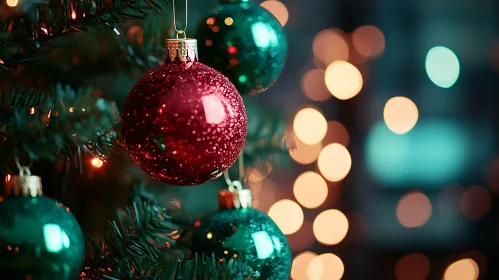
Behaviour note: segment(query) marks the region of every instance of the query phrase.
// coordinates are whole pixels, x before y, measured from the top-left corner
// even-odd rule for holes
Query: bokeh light
[[[313,41],[313,51],[315,59],[318,63],[316,63],[318,67],[325,67],[333,62],[338,60],[347,61],[349,56],[349,49],[346,37],[342,31],[338,29],[327,29],[318,33],[315,37]]]
[[[334,254],[330,253],[326,253],[318,256],[313,259],[309,264],[307,268],[307,275],[309,280],[339,280],[342,278],[345,269],[342,261],[339,257]]]
[[[316,161],[323,147],[322,143],[318,143],[313,145],[308,145],[304,143],[298,139],[295,139],[295,143],[296,147],[295,149],[290,149],[289,153],[292,159],[298,163],[303,164],[310,164]]]
[[[267,9],[270,13],[274,15],[281,24],[283,26],[285,26],[288,21],[289,15],[288,11],[286,7],[282,2],[274,0],[269,0],[271,1],[265,1],[260,4],[263,8]]]
[[[462,212],[468,219],[472,220],[476,220],[482,218],[489,210],[492,204],[492,198],[488,190],[484,187],[476,185],[466,189],[461,197],[460,204],[460,208]]]
[[[268,214],[272,219],[276,223],[283,233],[287,235],[292,234],[298,231],[302,225],[304,219],[304,215],[302,210],[300,206],[295,202],[290,200],[285,199],[276,202],[269,208]]]
[[[332,97],[328,90],[326,86],[324,76],[325,78],[325,71],[321,69],[311,69],[305,73],[302,77],[301,82],[301,88],[306,97],[314,101],[324,101]]]
[[[316,237],[317,241],[323,244],[328,245],[334,245],[340,243],[345,237],[348,231],[349,227],[349,223],[347,217],[339,210],[334,209],[332,210],[327,210],[319,214],[315,219],[313,225],[314,236]]]
[[[320,171],[325,178],[330,181],[335,182],[342,180],[347,176],[351,168],[352,162],[350,154],[346,148],[340,144],[336,143],[332,143],[323,148],[318,158],[318,166]]]
[[[468,130],[461,121],[437,118],[431,119],[419,120],[417,125],[408,134],[398,135],[389,130],[384,121],[380,120],[371,128],[366,141],[366,159],[369,170],[380,182],[384,188],[406,188],[408,181],[413,185],[423,185],[427,187],[441,187],[450,181],[460,177],[468,166],[471,153],[480,153],[481,150],[475,149],[470,140]]]
[[[318,174],[312,171],[308,171],[298,176],[294,183],[293,191],[296,199],[303,207],[310,208],[315,208],[320,206],[326,200],[328,193],[328,188],[327,184],[323,178]]]
[[[92,159],[91,162],[92,165],[97,168],[101,168],[103,166],[104,162],[100,159],[96,157]]]
[[[450,265],[446,270],[444,274],[443,280],[474,280],[478,279],[479,274],[479,270],[478,266],[474,260],[467,258],[466,259],[462,259],[455,262]]]
[[[350,139],[349,133],[348,132],[346,128],[340,123],[336,121],[329,121],[327,122],[328,126],[327,132],[322,142],[324,144],[337,143],[342,145],[346,147],[348,146]]]
[[[384,120],[388,128],[393,132],[397,134],[404,134],[411,130],[416,124],[418,119],[418,109],[414,102],[406,97],[398,96],[389,99],[386,103],[384,109],[383,116],[384,114]]]
[[[429,260],[424,254],[420,253],[412,253],[401,258],[397,263],[395,269],[395,275],[397,280],[422,280],[427,278],[430,272],[431,265]]]
[[[432,212],[432,206],[430,201],[423,193],[419,192],[414,192],[405,195],[399,202],[396,208],[396,216],[401,225],[408,228],[414,228],[423,226],[430,219]]]
[[[13,7],[17,6],[18,2],[18,0],[7,0],[6,2],[8,6]]]
[[[461,256],[462,259],[472,259],[477,265],[479,269],[479,274],[484,275],[487,271],[488,267],[488,263],[487,258],[484,253],[483,253],[479,251],[475,250],[473,251],[467,252],[462,255]]]
[[[292,264],[291,277],[293,280],[308,280],[307,273],[307,269],[309,265],[317,256],[315,253],[311,252],[303,252],[295,257],[293,260]]]
[[[337,98],[341,100],[346,100],[351,98],[355,96],[359,93],[362,88],[363,84],[363,80],[362,76],[360,72],[354,65],[349,63],[345,61],[335,61],[328,66],[325,72],[325,82],[328,89],[331,94]]]
[[[457,57],[452,50],[442,46],[437,46],[430,49],[426,57],[425,65],[427,74],[431,81],[438,86],[442,88],[449,88],[455,84],[459,76],[460,72],[460,68],[459,61]]]
[[[309,145],[313,145],[318,143],[322,141],[327,132],[327,122],[322,113],[315,109],[311,108],[304,108],[297,113],[294,119],[293,126],[294,131],[297,137],[304,143]]]
[[[369,57],[374,57],[378,56],[382,54],[385,48],[385,38],[381,30],[374,26],[370,25],[358,27],[352,34],[352,43],[355,48],[358,52],[364,56]]]

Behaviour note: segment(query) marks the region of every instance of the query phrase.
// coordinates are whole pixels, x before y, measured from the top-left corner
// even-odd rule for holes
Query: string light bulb
[[[7,0],[6,3],[9,7],[13,7],[17,6],[18,2],[18,0]]]
[[[91,162],[92,165],[97,168],[101,168],[103,166],[104,162],[100,159],[96,157],[92,159]]]

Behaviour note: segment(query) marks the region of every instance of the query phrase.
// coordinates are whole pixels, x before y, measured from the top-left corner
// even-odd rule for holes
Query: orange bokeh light
[[[474,280],[478,279],[479,274],[479,270],[478,266],[474,260],[468,258],[462,259],[455,262],[448,266],[444,274],[443,280]]]
[[[288,11],[286,7],[282,2],[274,0],[270,0],[272,1],[266,1],[261,3],[260,5],[274,15],[281,24],[283,26],[285,26],[288,21],[289,15]]]
[[[328,89],[331,94],[340,100],[346,100],[351,98],[357,95],[361,91],[363,84],[363,78],[360,72],[357,67],[350,63],[345,61],[338,60],[330,64],[327,68],[325,72],[325,82]]]
[[[323,148],[318,158],[318,167],[322,175],[328,180],[333,182],[337,182],[343,180],[348,174],[351,168],[352,164],[351,156],[347,149],[343,146],[337,143],[332,143]]]
[[[294,149],[290,149],[289,153],[292,159],[298,163],[303,164],[303,165],[310,164],[316,161],[323,147],[321,143],[320,142],[314,145],[308,145],[304,143],[298,139],[295,139],[296,148]]]
[[[349,56],[349,47],[347,42],[346,37],[342,31],[338,29],[327,29],[318,33],[315,37],[313,41],[313,52],[318,65],[317,66],[322,68],[327,66],[333,62],[339,60],[347,61]]]
[[[317,240],[321,243],[327,245],[335,245],[341,242],[345,237],[348,231],[349,227],[349,223],[347,217],[339,210],[334,209],[332,210],[327,210],[319,214],[315,219],[313,224],[313,228],[314,234]]]
[[[349,143],[350,139],[349,133],[348,132],[346,128],[340,123],[336,121],[328,121],[328,127],[326,135],[323,140],[322,142],[323,144],[338,143],[345,147],[347,147]]]
[[[389,99],[386,103],[383,112],[384,120],[388,128],[393,132],[397,134],[404,134],[408,132],[416,125],[418,118],[419,114],[418,109],[414,102],[406,97],[398,96]]]
[[[318,174],[312,171],[308,171],[298,176],[294,183],[293,190],[296,199],[303,207],[310,208],[314,208],[318,207],[323,204],[327,197],[328,193],[328,188],[327,184],[323,178]]]
[[[430,201],[423,193],[419,192],[414,192],[406,195],[400,200],[396,208],[396,216],[402,226],[409,228],[414,228],[423,226],[430,219],[432,212],[432,206]]]
[[[315,253],[311,252],[303,252],[295,257],[293,260],[292,264],[291,277],[293,280],[308,280],[307,273],[307,268],[309,265],[317,256]]]
[[[375,57],[380,56],[383,52],[385,48],[385,38],[381,30],[374,26],[370,25],[358,27],[352,34],[352,43],[356,50],[361,54],[367,57]]]
[[[300,206],[295,202],[290,200],[285,199],[276,202],[269,208],[268,214],[272,219],[276,223],[283,233],[287,235],[292,234],[298,231],[302,225],[304,219],[304,215],[302,210]]]
[[[313,259],[309,264],[307,268],[307,275],[309,280],[339,280],[342,278],[345,269],[342,261],[339,257],[334,254],[330,253],[326,253],[318,256]]]
[[[416,280],[427,279],[430,272],[431,265],[429,260],[424,254],[420,253],[412,253],[401,258],[397,263],[395,267],[395,275],[398,280]]]
[[[318,143],[322,141],[327,132],[327,122],[322,113],[317,110],[313,108],[308,107],[300,110],[296,115],[293,122],[293,127],[296,137],[300,139],[304,143],[308,145],[313,145]]]
[[[326,86],[324,76],[325,78],[325,71],[321,69],[311,69],[305,73],[302,77],[301,82],[301,88],[306,97],[314,101],[324,101],[332,97],[328,90]]]

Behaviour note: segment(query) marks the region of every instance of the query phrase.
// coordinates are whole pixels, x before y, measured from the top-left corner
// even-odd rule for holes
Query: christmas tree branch
[[[103,158],[114,148],[117,138],[117,134],[114,130],[114,126],[119,120],[119,115],[115,104],[100,98],[96,92],[91,89],[72,89],[67,86],[57,85],[53,93],[49,92],[39,92],[21,87],[11,90],[8,95],[3,91],[0,105],[2,109],[1,122],[5,140],[0,148],[0,155],[4,162],[14,154],[27,154],[32,160],[45,159],[53,159],[60,158],[67,161],[73,161],[78,165],[84,152],[88,152],[93,156]]]
[[[83,0],[72,0],[58,1],[54,0],[44,1],[33,1],[26,5],[22,0],[16,7],[8,7],[5,2],[1,4],[0,21],[0,38],[5,42],[0,47],[0,72],[11,70],[28,61],[39,57],[39,52],[46,47],[57,45],[60,37],[75,31],[93,31],[100,28],[108,29],[119,35],[120,33],[117,23],[132,19],[142,19],[150,17],[150,13],[166,13],[170,4],[167,0]]]
[[[216,258],[200,257],[196,256],[192,259],[187,258],[189,250],[178,245],[176,241],[180,238],[179,227],[174,225],[166,209],[158,206],[152,201],[144,202],[136,198],[132,206],[123,211],[119,222],[110,222],[102,235],[99,237],[88,240],[84,268],[81,274],[81,279],[140,279],[144,280],[155,279],[173,279],[192,280],[197,279],[228,280],[244,279],[236,275],[252,276],[244,268],[243,264],[234,261],[220,262]]]
[[[243,147],[245,165],[247,169],[255,169],[264,175],[270,172],[273,163],[278,162],[284,165],[289,158],[289,149],[294,149],[294,138],[288,134],[283,116],[277,113],[262,109],[254,100],[250,97],[244,99],[245,104],[248,116],[248,131],[244,148]]]

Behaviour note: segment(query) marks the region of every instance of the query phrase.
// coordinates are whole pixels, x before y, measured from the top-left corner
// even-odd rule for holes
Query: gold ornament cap
[[[181,32],[180,34],[184,34],[184,38],[182,39],[179,38],[179,32],[176,39],[166,39],[166,60],[172,62],[178,59],[182,62],[191,62],[198,61],[198,56],[197,39],[185,38],[185,33]]]
[[[42,188],[41,177],[37,176],[27,175],[23,176],[11,175],[7,175],[6,179],[5,188],[5,192],[6,196],[16,196],[35,197],[43,195]]]
[[[228,190],[223,190],[219,192],[219,209],[235,209],[248,208],[252,208],[252,203],[253,199],[251,189],[243,189],[241,190],[236,190],[232,191]]]

